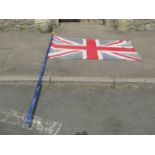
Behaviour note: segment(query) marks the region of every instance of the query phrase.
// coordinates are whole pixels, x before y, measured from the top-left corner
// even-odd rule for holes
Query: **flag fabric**
[[[109,40],[89,39],[69,38],[60,37],[55,35],[54,35],[50,45],[50,52],[49,50],[48,58],[55,59],[53,58],[70,59],[76,59],[95,60],[126,60],[137,61],[141,59],[136,50],[132,45],[130,41],[122,40]]]

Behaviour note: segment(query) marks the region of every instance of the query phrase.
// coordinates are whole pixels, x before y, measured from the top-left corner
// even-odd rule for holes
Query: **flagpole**
[[[37,99],[39,92],[41,84],[43,77],[46,67],[48,58],[48,54],[50,50],[51,43],[53,39],[53,33],[50,39],[50,42],[47,50],[46,53],[44,60],[44,63],[42,65],[39,76],[37,84],[35,89],[34,94],[32,98],[32,101],[27,114],[26,121],[27,122],[25,122],[28,127],[30,127],[33,114],[37,104]]]

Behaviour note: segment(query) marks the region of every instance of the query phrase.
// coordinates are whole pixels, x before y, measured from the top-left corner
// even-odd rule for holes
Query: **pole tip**
[[[28,126],[28,129],[31,125],[31,121],[28,119],[26,119],[26,123],[25,121],[26,125],[27,128]]]
[[[51,35],[55,35],[55,32],[52,32]]]

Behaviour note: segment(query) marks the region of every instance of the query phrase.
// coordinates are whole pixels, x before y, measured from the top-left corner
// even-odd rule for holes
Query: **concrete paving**
[[[155,32],[129,32],[121,33],[111,28],[101,25],[95,25],[68,23],[64,23],[59,27],[54,29],[54,32],[58,35],[62,36],[77,37],[83,38],[86,37],[108,39],[121,39],[132,40],[134,47],[138,50],[141,57],[142,57],[142,61],[138,62],[124,61],[99,61],[67,60],[50,60],[49,59],[45,75],[50,76],[72,76],[79,77],[83,76],[88,77],[155,77],[155,51],[155,43],[154,45]],[[4,32],[0,31],[0,75],[11,75],[19,76],[17,75],[26,76],[37,76],[44,58],[44,57],[49,41],[50,34],[45,34],[37,32],[28,32],[10,31]]]

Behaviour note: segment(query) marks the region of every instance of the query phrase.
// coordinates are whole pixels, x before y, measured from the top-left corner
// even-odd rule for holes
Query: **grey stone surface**
[[[20,31],[23,30],[21,31],[25,30],[23,31],[27,30],[29,31],[30,30],[34,30],[39,29],[39,31],[43,32],[47,32],[51,31],[53,27],[57,27],[59,24],[59,20],[57,19],[52,19],[48,20],[48,22],[36,24],[34,19],[0,19],[0,30],[17,30],[15,31],[20,30]]]
[[[41,32],[48,32],[52,31],[52,25],[48,23],[43,23],[38,25],[38,30]]]
[[[44,32],[48,32],[52,30],[52,28],[55,28],[59,26],[59,19],[0,19],[0,30],[34,30],[39,29],[39,31]],[[124,27],[123,30],[127,30],[142,31],[154,31],[155,29],[155,20],[153,19],[126,19],[123,21],[127,21],[127,23],[122,27]],[[120,23],[124,23],[122,22],[118,22],[122,20],[116,19],[81,19],[81,23],[98,24],[105,24],[116,29],[120,29]],[[47,22],[43,23],[42,22],[37,24],[35,22],[36,20],[43,21],[47,20]]]
[[[119,33],[115,30],[111,28],[102,25],[74,24],[67,24],[63,23],[60,27],[54,29],[54,32],[58,35],[63,36],[84,38],[91,37],[89,38],[116,39],[120,39],[131,40],[134,46],[138,51],[141,57],[142,57],[142,61],[137,62],[125,61],[99,61],[67,60],[53,60],[49,59],[48,62],[45,74],[49,76],[73,76],[107,77],[155,77],[155,51],[154,53],[155,47],[154,40],[155,32],[131,32]],[[46,34],[37,32],[0,32],[0,48],[12,48],[10,54],[5,57],[4,65],[0,69],[0,75],[17,75],[34,76],[32,75],[38,76],[46,51],[49,42],[50,34]],[[0,58],[4,57],[4,52],[0,52]]]
[[[131,28],[131,30],[144,31],[155,31],[155,20],[153,19],[134,19],[132,23],[131,24],[129,19],[128,26],[129,31]]]
[[[20,30],[29,30],[33,28],[34,30],[35,28],[35,24],[33,19],[0,19],[0,30],[17,30],[15,31]]]
[[[119,25],[125,21],[126,21],[126,24],[123,25],[123,29],[137,31],[155,31],[155,20],[153,19],[127,19],[123,20],[125,19],[118,20],[120,19],[116,20],[118,19],[112,20],[114,19],[108,19],[107,21],[107,25],[112,27],[116,29],[119,29],[120,26]],[[118,22],[119,21],[121,22]]]

